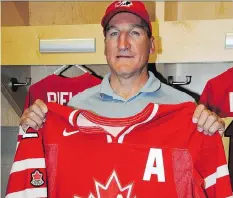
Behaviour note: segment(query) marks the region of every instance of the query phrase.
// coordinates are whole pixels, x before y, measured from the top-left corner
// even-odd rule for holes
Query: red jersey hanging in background
[[[28,96],[27,94],[25,105],[25,109],[35,102],[36,99],[40,99],[44,101],[45,103],[50,102],[52,101],[62,105],[67,105],[67,104],[72,97],[80,92],[81,92],[88,88],[92,87],[101,83],[101,79],[98,78],[88,73],[76,77],[68,78],[53,74],[32,85],[29,89]]]
[[[199,102],[200,104],[204,104],[208,109],[214,112],[221,117],[233,117],[233,67],[223,73],[209,80],[206,85],[202,94]]]
[[[231,142],[229,145],[229,138],[225,138],[224,141],[225,141],[226,149],[229,153],[229,167],[231,175],[232,185],[233,188],[233,133],[233,124],[232,122],[229,126],[230,121],[231,123],[233,118],[233,67],[219,75],[214,78],[210,79],[207,83],[201,96],[199,102],[200,104],[204,104],[207,108],[211,110],[221,117],[224,118],[228,118],[225,120],[227,127],[227,129],[225,133],[226,136],[231,136]],[[227,150],[230,148],[230,151]]]
[[[101,79],[100,79],[89,73],[85,73],[85,74],[76,77],[68,78],[53,74],[48,76],[47,77],[32,85],[29,89],[26,99],[24,107],[24,109],[28,108],[31,105],[38,99],[40,99],[46,103],[52,101],[62,105],[67,105],[67,104],[72,97],[80,92],[84,91],[85,89],[90,88],[97,85],[101,83]],[[24,133],[24,132],[20,126],[19,128],[19,133],[17,147]]]

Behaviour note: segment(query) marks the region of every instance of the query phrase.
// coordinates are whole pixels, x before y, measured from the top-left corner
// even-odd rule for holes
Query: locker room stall
[[[4,195],[9,174],[12,163],[17,140],[17,134],[19,119],[22,113],[25,100],[29,87],[51,74],[63,65],[81,64],[92,71],[101,78],[110,71],[103,55],[104,48],[102,30],[99,23],[105,9],[109,2],[1,2],[2,22],[2,36],[1,109],[2,116],[1,119],[1,159],[2,171],[1,180],[2,198]],[[152,22],[157,49],[158,53],[150,57],[150,70],[154,72],[158,78],[176,88],[186,92],[195,98],[197,102],[208,80],[233,67],[233,49],[226,46],[227,33],[233,34],[233,2],[155,2],[151,1],[146,3]],[[40,40],[55,38],[95,38],[96,44],[95,52],[91,53],[40,53],[39,46]],[[64,76],[73,77],[82,75],[83,71],[73,66],[63,73]],[[228,136],[224,140],[226,154],[229,159],[233,160],[233,153],[230,149]],[[21,84],[16,91],[12,89],[12,78]],[[187,77],[191,77],[190,82],[187,82]],[[181,85],[173,85],[177,82]],[[233,167],[233,161],[230,163]]]

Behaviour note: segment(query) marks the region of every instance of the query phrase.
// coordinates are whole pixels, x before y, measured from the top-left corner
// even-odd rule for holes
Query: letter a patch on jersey
[[[38,170],[34,170],[36,171],[32,172],[31,176],[32,176],[31,184],[34,186],[38,187],[43,185],[44,183],[43,177],[43,173],[42,173]]]

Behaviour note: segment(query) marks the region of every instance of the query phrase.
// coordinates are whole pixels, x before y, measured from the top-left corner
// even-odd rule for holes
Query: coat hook
[[[8,85],[14,93],[15,92],[16,92],[20,86],[26,86],[31,85],[31,78],[30,77],[26,77],[26,82],[24,83],[19,83],[17,79],[15,78],[11,78],[9,83],[8,84]]]
[[[187,85],[191,83],[191,77],[193,76],[186,76],[186,81],[184,82],[174,81],[174,76],[168,76],[168,84],[175,85]]]

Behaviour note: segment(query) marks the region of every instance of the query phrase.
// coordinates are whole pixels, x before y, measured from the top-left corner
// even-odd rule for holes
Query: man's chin
[[[129,70],[121,70],[119,71],[120,70],[116,71],[117,75],[121,77],[126,79],[134,75],[135,73],[135,71]]]

